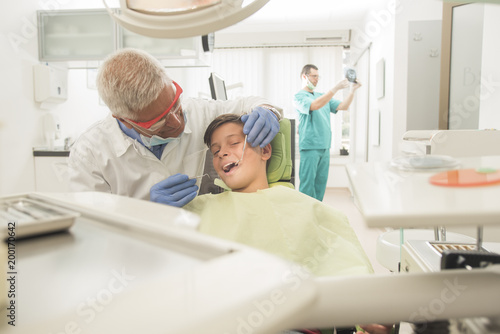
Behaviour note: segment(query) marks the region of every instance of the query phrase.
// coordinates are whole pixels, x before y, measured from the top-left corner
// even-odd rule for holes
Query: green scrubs
[[[298,113],[298,129],[299,139],[300,161],[299,175],[300,183],[299,191],[308,195],[322,202],[325,193],[328,176],[330,157],[330,152],[332,134],[331,130],[330,113],[336,113],[341,100],[331,99],[326,105],[317,110],[310,110],[311,103],[317,98],[324,94],[316,92],[311,93],[301,89],[294,97],[294,101],[295,107]]]

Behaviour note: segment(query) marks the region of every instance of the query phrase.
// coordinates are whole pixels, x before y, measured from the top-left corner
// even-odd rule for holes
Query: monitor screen
[[[217,100],[227,100],[227,97],[225,83],[223,79],[218,75],[216,73],[212,72],[209,78],[209,81],[212,99]]]

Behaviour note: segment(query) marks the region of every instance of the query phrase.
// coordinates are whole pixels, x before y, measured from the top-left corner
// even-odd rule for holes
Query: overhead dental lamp
[[[107,1],[102,0],[109,14],[115,21],[126,29],[141,35],[158,38],[182,38],[205,35],[227,27],[237,23],[250,16],[264,6],[270,0],[120,0],[120,10],[116,11],[108,6]]]

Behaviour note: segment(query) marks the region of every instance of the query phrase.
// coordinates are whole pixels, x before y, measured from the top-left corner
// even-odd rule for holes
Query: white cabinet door
[[[91,9],[87,10],[68,10],[38,11],[38,20],[39,60],[47,62],[66,62],[69,68],[92,68],[98,66],[98,62],[117,49],[131,47],[145,50],[161,60],[166,67],[193,67],[208,66],[211,59],[208,44],[204,50],[201,36],[175,39],[166,39],[152,38],[136,34],[118,26],[104,9]]]
[[[98,10],[78,10],[38,11],[39,60],[44,61],[94,60],[101,60],[115,49],[115,37],[116,26],[111,18],[105,10],[96,9]]]
[[[200,36],[174,39],[165,39],[155,38],[139,35],[123,28],[119,27],[119,46],[123,48],[136,48],[141,49],[151,54],[162,61],[165,67],[198,67],[209,66],[210,60],[210,55],[205,52],[202,41],[204,39]]]
[[[68,157],[34,156],[35,170],[35,190],[41,192],[69,192],[69,186],[68,163]]]

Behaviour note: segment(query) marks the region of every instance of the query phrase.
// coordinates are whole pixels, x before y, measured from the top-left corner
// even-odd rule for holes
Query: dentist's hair
[[[304,66],[301,72],[301,75],[300,75],[302,78],[302,75],[308,75],[310,73],[311,69],[313,69],[318,70],[317,66],[316,66],[312,64],[308,64]]]
[[[145,108],[158,98],[159,95],[166,85],[170,85],[172,81],[166,73],[161,63],[155,58],[146,52],[136,49],[127,48],[118,51],[107,57],[99,69],[97,77],[97,86],[100,96],[111,111],[113,115],[118,117],[129,118],[133,120],[137,119],[137,112]]]

